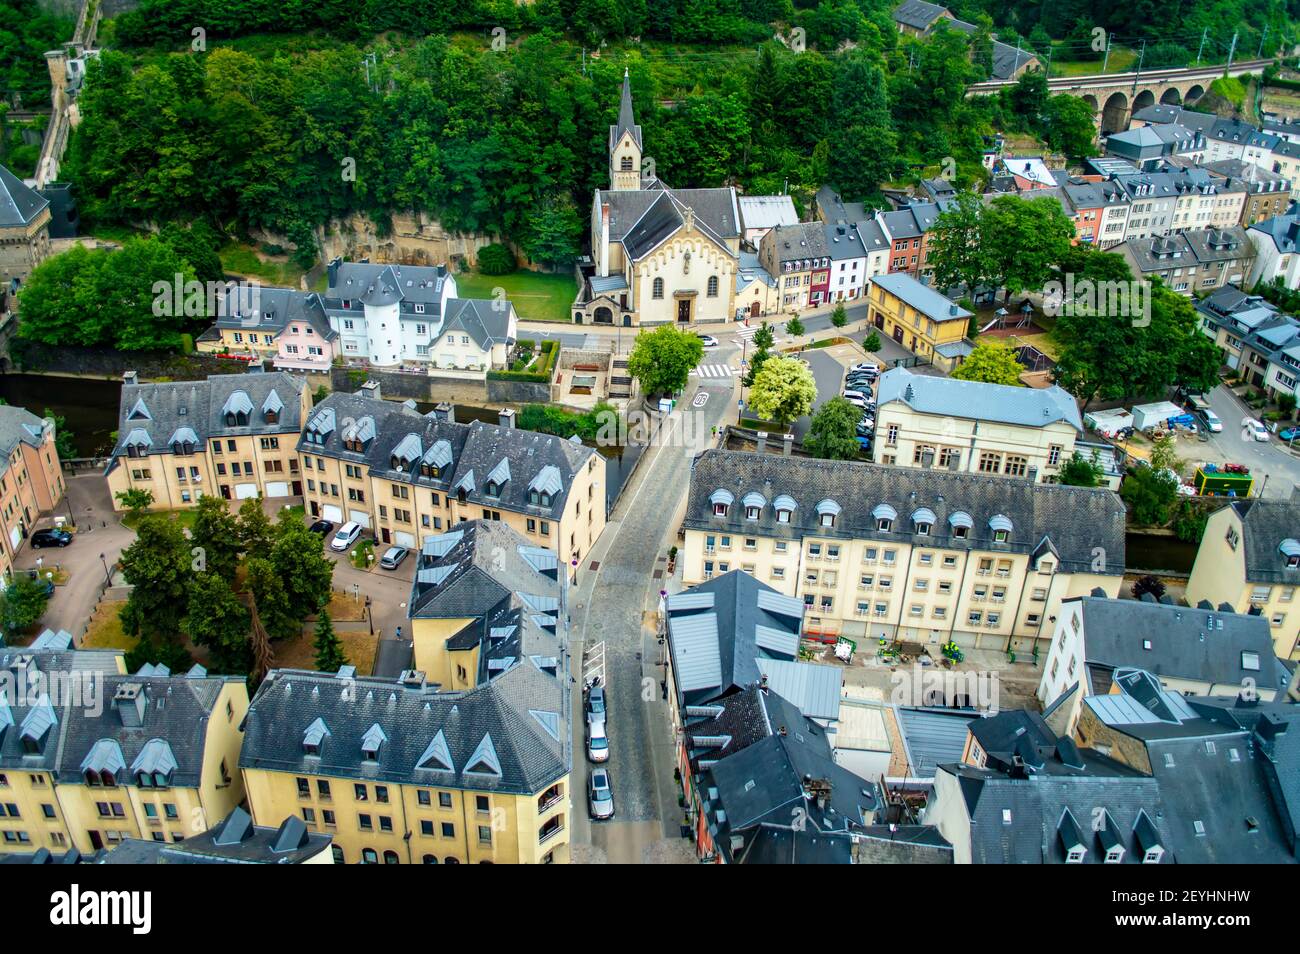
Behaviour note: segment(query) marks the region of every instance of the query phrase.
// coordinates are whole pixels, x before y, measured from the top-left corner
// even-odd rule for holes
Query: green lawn
[[[193,528],[197,513],[195,509],[185,509],[183,510],[164,510],[150,511],[145,515],[152,516],[167,516],[179,523],[183,529]],[[122,518],[122,524],[133,531],[138,528],[140,518],[133,514],[129,514]]]
[[[458,295],[463,298],[493,298],[493,288],[503,288],[521,320],[572,322],[570,309],[578,291],[576,281],[572,273],[553,274],[521,270],[507,275],[493,276],[482,275],[476,272],[458,274],[456,278]]]
[[[1103,59],[1080,61],[1060,61],[1053,59],[1050,70],[1052,77],[1088,75],[1102,73]],[[1138,53],[1134,49],[1112,45],[1105,73],[1132,71],[1137,65]]]
[[[290,260],[278,258],[268,260],[262,257],[254,247],[242,243],[230,242],[223,246],[218,253],[224,270],[229,273],[255,278],[265,283],[278,287],[297,288],[304,271]]]

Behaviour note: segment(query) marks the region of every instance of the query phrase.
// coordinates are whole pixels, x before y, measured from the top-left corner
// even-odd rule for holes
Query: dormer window
[[[792,511],[787,509],[781,509],[776,511],[777,517],[777,521],[780,523],[790,523],[792,518]]]
[[[826,528],[833,528],[835,525],[836,515],[832,513],[823,513],[819,515],[819,526]]]
[[[367,731],[362,740],[362,752],[364,760],[372,762],[378,761],[381,748],[387,738],[381,727],[376,722]]]
[[[999,543],[1006,543],[1008,539],[1008,532],[1004,530],[994,530],[994,542]]]
[[[1086,849],[1082,847],[1074,847],[1068,852],[1067,859],[1067,863],[1082,863],[1086,854]]]
[[[988,525],[992,533],[994,543],[1004,543],[1009,542],[1009,535],[1013,528],[1013,525],[1009,518],[1002,514],[996,514],[989,521]]]
[[[924,536],[930,534],[932,526],[930,523],[918,522],[915,526],[915,534]]]
[[[1143,859],[1143,864],[1159,864],[1163,854],[1163,848],[1159,846],[1154,846],[1145,852]]]
[[[728,505],[720,502],[715,502],[713,505],[713,514],[717,517],[726,517],[728,512]]]
[[[414,307],[416,314],[425,314],[425,305],[422,303],[416,303]]]
[[[278,412],[273,410],[267,410],[265,413],[265,422],[268,424],[278,424],[279,418]]]
[[[727,490],[719,488],[710,496],[710,501],[712,508],[713,516],[724,518],[728,516],[730,507],[734,504],[734,496]]]
[[[829,499],[824,499],[816,505],[816,511],[818,519],[818,526],[825,528],[834,528],[841,509],[836,501]]]
[[[965,526],[953,526],[953,536],[957,539],[967,539],[969,535],[969,528]]]
[[[1105,857],[1105,863],[1110,864],[1115,864],[1122,863],[1125,850],[1122,846],[1117,845],[1108,850]]]
[[[1287,558],[1287,568],[1291,569],[1300,568],[1300,555],[1294,555]]]
[[[745,514],[747,520],[755,521],[759,519],[762,510],[758,507],[750,506],[746,508]]]
[[[485,492],[489,497],[500,497],[500,485],[493,481],[489,480],[486,484]]]

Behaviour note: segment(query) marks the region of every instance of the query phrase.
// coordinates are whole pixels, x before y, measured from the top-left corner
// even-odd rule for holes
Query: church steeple
[[[617,126],[610,126],[610,189],[616,191],[637,190],[641,188],[642,135],[640,126],[635,123],[629,73],[625,67]]]

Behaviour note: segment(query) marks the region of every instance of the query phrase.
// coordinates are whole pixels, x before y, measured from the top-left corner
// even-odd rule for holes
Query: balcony
[[[557,815],[539,829],[538,838],[538,845],[546,844],[546,843],[565,831],[563,821],[563,817]]]

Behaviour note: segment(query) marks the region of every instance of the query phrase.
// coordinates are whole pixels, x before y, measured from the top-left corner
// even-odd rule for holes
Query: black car
[[[310,531],[324,537],[329,535],[334,528],[334,524],[330,521],[321,519],[315,522],[309,527]]]
[[[31,536],[30,541],[32,548],[57,547],[65,547],[73,542],[73,535],[66,530],[58,529],[37,530]]]

